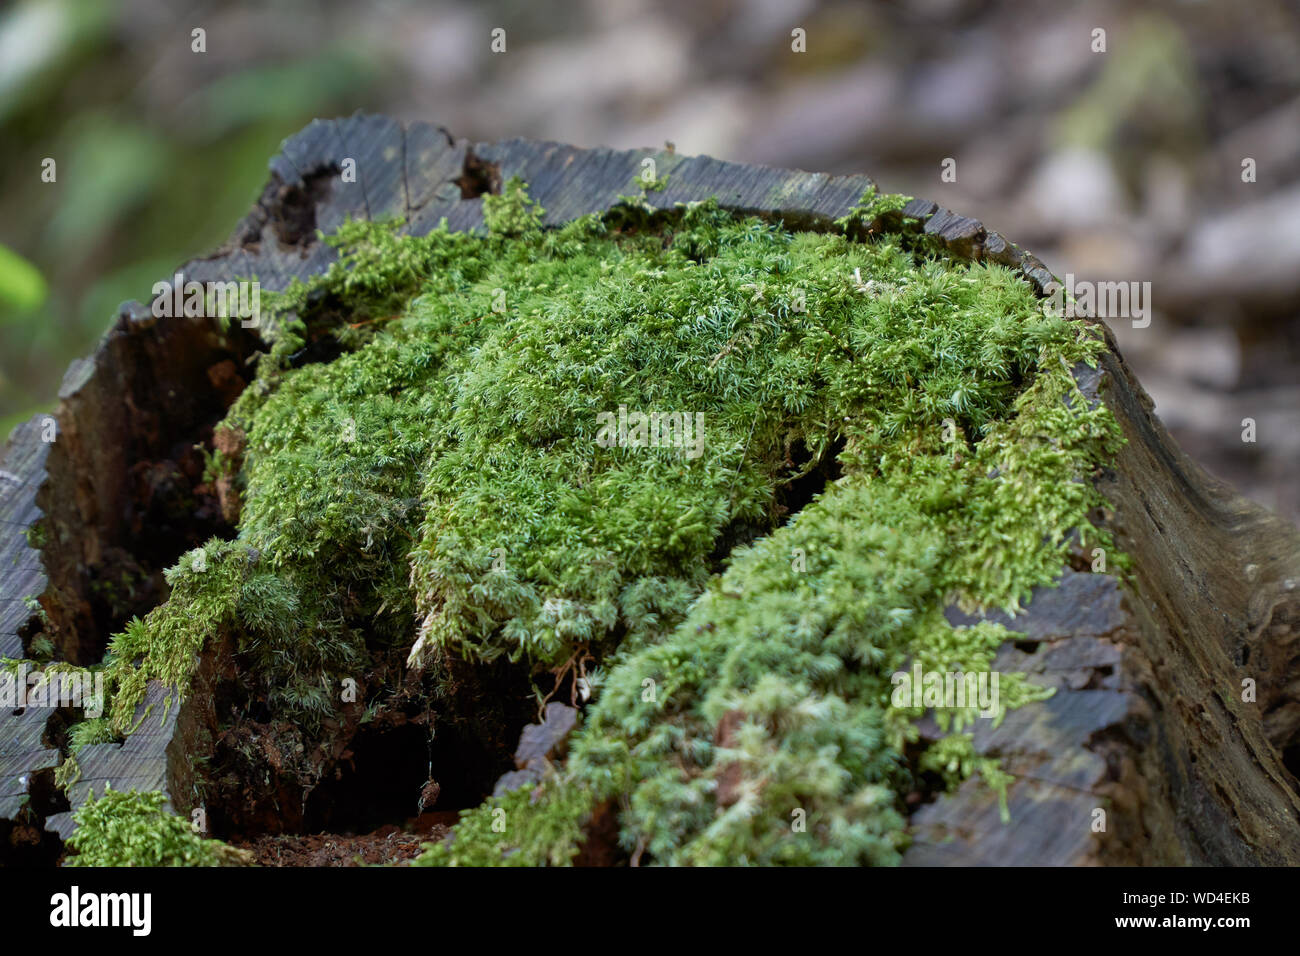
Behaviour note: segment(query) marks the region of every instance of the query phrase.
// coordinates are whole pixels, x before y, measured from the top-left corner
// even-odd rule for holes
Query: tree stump
[[[1060,587],[1038,590],[1022,616],[998,619],[1018,635],[999,653],[998,668],[1026,672],[1057,693],[975,733],[980,752],[999,756],[1014,779],[1007,792],[1011,824],[1001,822],[997,796],[973,780],[913,812],[907,864],[1232,864],[1300,864],[1300,625],[1300,532],[1206,475],[1180,451],[1153,414],[1150,402],[1110,337],[1098,370],[1075,370],[1084,394],[1111,407],[1128,441],[1100,488],[1114,508],[1106,522],[1133,563],[1131,575],[1064,567]],[[223,333],[210,319],[157,319],[133,303],[124,308],[91,357],[73,364],[60,391],[56,432],[42,415],[14,430],[0,458],[0,657],[30,658],[29,640],[43,615],[58,659],[85,665],[100,660],[112,626],[162,599],[161,571],[227,521],[215,500],[199,500],[180,518],[173,506],[198,484],[191,446],[219,420],[244,384],[245,360],[260,346],[254,331]],[[326,270],[336,253],[317,236],[331,233],[347,218],[405,217],[408,233],[422,236],[445,218],[453,231],[482,228],[482,197],[513,176],[525,180],[551,226],[615,206],[649,157],[667,184],[644,198],[659,209],[715,196],[724,208],[779,220],[791,229],[824,230],[854,207],[871,180],[756,167],[653,150],[620,151],[524,141],[470,143],[432,125],[361,115],[314,123],[284,143],[257,204],[221,249],[181,267],[186,279],[220,282],[254,274],[271,291]],[[61,711],[30,709],[0,714],[0,838],[35,825],[66,838],[71,814],[92,787],[164,789],[180,814],[194,810],[193,763],[212,745],[214,685],[230,664],[228,648],[209,647],[189,695],[121,744],[97,744],[80,752],[80,780],[60,795],[52,771],[67,752]],[[1055,281],[1044,264],[979,222],[915,199],[889,227],[926,233],[955,258],[1006,264],[1043,296]],[[154,684],[145,703],[159,713],[170,690]],[[131,593],[105,596],[125,572]],[[339,177],[347,159],[355,162],[356,182]],[[40,520],[40,541],[27,539]]]

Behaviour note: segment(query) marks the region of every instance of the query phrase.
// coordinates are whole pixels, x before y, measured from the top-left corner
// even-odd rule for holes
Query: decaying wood
[[[39,487],[44,478],[45,463],[50,447],[42,438],[44,416],[37,416],[15,429],[0,456],[0,574],[4,583],[0,590],[0,657],[14,659],[23,658],[23,647],[19,632],[32,616],[31,601],[45,589],[46,581],[38,550],[29,543],[28,531],[40,515],[36,502]]]
[[[1020,636],[1003,647],[996,666],[1059,688],[1054,697],[1011,713],[1000,727],[980,726],[976,744],[1016,776],[1007,793],[1011,823],[1002,823],[996,796],[976,780],[914,812],[908,864],[1300,864],[1300,798],[1287,762],[1300,747],[1300,533],[1211,478],[1182,454],[1153,415],[1149,400],[1112,343],[1099,369],[1076,371],[1085,393],[1112,407],[1129,441],[1100,486],[1115,510],[1106,519],[1134,563],[1130,577],[1066,568],[1060,588],[1039,590],[1024,615],[1004,622]],[[482,194],[519,175],[553,224],[616,205],[650,156],[667,185],[645,196],[657,208],[715,196],[726,207],[778,219],[793,228],[824,228],[851,210],[872,181],[742,165],[657,151],[618,151],[522,141],[471,144],[427,123],[404,126],[382,116],[313,123],[283,145],[261,199],[222,250],[181,267],[187,281],[256,277],[267,290],[322,272],[335,256],[316,231],[332,232],[346,218],[404,217],[411,234],[425,234],[445,218],[454,231],[482,227]],[[65,658],[86,663],[102,645],[89,595],[90,572],[105,555],[130,550],[135,532],[122,517],[133,467],[160,457],[217,418],[229,402],[208,370],[228,360],[240,368],[257,341],[222,339],[207,319],[147,319],[136,306],[125,310],[90,359],[73,365],[60,397],[58,441],[42,443],[38,419],[16,429],[0,460],[0,575],[0,655],[19,657],[32,613],[25,599],[39,596]],[[151,719],[126,743],[84,749],[81,780],[70,796],[74,809],[92,786],[165,788],[179,813],[193,809],[192,764],[215,725],[208,685],[227,650],[208,649],[194,691],[162,721]],[[935,236],[954,256],[1002,263],[1019,271],[1040,295],[1055,281],[1042,263],[976,221],[917,199],[903,212],[903,225]],[[44,714],[0,715],[0,820],[14,816],[33,774],[48,773],[60,756],[40,735]],[[44,512],[46,543],[41,564],[23,533]],[[345,158],[356,160],[357,182],[345,184],[338,175]],[[71,822],[65,813],[45,820],[47,828],[66,836]],[[1243,680],[1255,681],[1257,701],[1243,702]],[[149,700],[157,705],[167,690],[154,685]]]

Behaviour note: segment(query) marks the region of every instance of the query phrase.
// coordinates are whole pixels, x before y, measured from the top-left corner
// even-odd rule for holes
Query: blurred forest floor
[[[257,6],[175,0],[21,0],[0,11],[0,422],[3,430],[52,403],[68,360],[90,351],[124,298],[147,300],[153,283],[223,241],[256,198],[279,142],[315,117],[370,111],[441,123],[460,136],[489,140],[518,136],[626,148],[673,143],[681,153],[839,173],[867,172],[888,191],[917,194],[977,218],[1037,253],[1059,276],[1152,283],[1154,318],[1147,329],[1112,321],[1124,352],[1178,440],[1210,470],[1292,520],[1300,520],[1300,72],[1300,11],[1284,0],[1053,3],[1018,0],[910,0],[906,3],[805,0],[596,0],[567,4],[524,2],[284,2]],[[791,29],[806,30],[806,53],[791,51]],[[56,159],[57,181],[41,182],[42,160]],[[506,52],[492,53],[490,33],[505,28]],[[191,50],[193,28],[206,30],[206,53]],[[1241,440],[1245,418],[1256,420],[1257,442]],[[940,179],[946,158],[956,159],[956,182]],[[1243,182],[1242,162],[1255,160],[1256,182]],[[1106,30],[1106,52],[1092,50],[1097,28]]]

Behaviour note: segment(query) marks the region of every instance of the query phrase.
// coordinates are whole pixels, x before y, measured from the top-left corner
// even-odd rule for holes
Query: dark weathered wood
[[[34,614],[31,602],[45,590],[47,582],[38,551],[29,545],[28,531],[42,515],[35,499],[45,476],[44,466],[50,445],[41,439],[48,416],[38,415],[14,428],[0,455],[0,658],[19,659],[25,657],[21,633]],[[51,774],[60,762],[60,752],[45,742],[45,733],[52,710],[32,707],[20,709],[0,708],[0,821],[13,821],[24,811],[36,786],[37,774]]]
[[[993,665],[998,671],[1031,673],[1036,684],[1057,687],[1057,693],[1046,701],[1011,712],[998,729],[981,720],[975,730],[976,746],[983,752],[1003,755],[1005,768],[1018,777],[1007,793],[1012,825],[1002,824],[997,797],[978,781],[971,781],[957,794],[921,808],[912,818],[915,841],[904,862],[909,865],[972,864],[1020,864],[1082,862],[1095,852],[1090,825],[1093,808],[1108,805],[1100,794],[1109,776],[1106,755],[1090,745],[1094,736],[1125,722],[1136,703],[1123,689],[1121,632],[1126,624],[1118,580],[1108,575],[1067,571],[1057,589],[1037,589],[1023,614],[1012,620],[1000,612],[987,616],[1021,634],[1032,651],[1004,644]],[[970,623],[972,618],[953,609],[947,614],[954,624]],[[1039,835],[1033,840],[1025,840],[1026,831]]]
[[[1131,585],[1121,590],[1113,576],[1067,574],[1062,588],[1031,601],[1027,615],[1005,624],[1049,648],[1029,656],[1012,645],[1001,649],[998,667],[1029,672],[1059,689],[1053,699],[1012,713],[999,729],[981,728],[975,739],[983,751],[1002,755],[1017,779],[1010,789],[1011,827],[999,826],[996,802],[986,789],[969,782],[956,794],[919,811],[912,820],[917,839],[907,863],[1294,865],[1300,861],[1300,807],[1294,778],[1278,758],[1296,742],[1297,621],[1300,617],[1300,536],[1293,527],[1236,495],[1185,457],[1151,413],[1151,403],[1112,344],[1099,369],[1078,372],[1085,394],[1102,397],[1119,419],[1128,442],[1101,487],[1115,509],[1110,524],[1134,564]],[[1258,683],[1258,702],[1242,702],[1244,679]],[[1096,809],[1106,810],[1106,831],[1091,832]]]
[[[1099,370],[1076,372],[1086,393],[1110,404],[1130,441],[1101,487],[1115,507],[1109,521],[1134,564],[1131,578],[1067,571],[1059,588],[1039,590],[1024,615],[1005,622],[1024,637],[1003,647],[997,665],[1058,688],[1054,697],[1012,713],[1000,727],[979,726],[975,741],[1017,776],[1008,791],[1011,824],[1002,824],[995,796],[975,780],[915,812],[909,864],[1300,863],[1300,798],[1279,754],[1300,745],[1300,533],[1206,476],[1175,447],[1113,344]],[[715,196],[727,208],[762,214],[797,228],[823,228],[852,209],[872,180],[755,167],[652,150],[616,151],[534,142],[468,143],[435,126],[360,116],[313,123],[283,145],[258,204],[216,254],[184,264],[185,278],[202,281],[256,276],[267,290],[322,272],[335,255],[315,234],[332,231],[346,218],[404,217],[408,232],[424,235],[444,218],[455,231],[482,228],[482,192],[519,175],[554,224],[616,204],[650,156],[667,186],[644,197],[657,208]],[[58,414],[62,433],[48,451],[34,447],[29,425],[7,446],[4,468],[19,478],[0,501],[4,553],[20,555],[20,571],[5,571],[0,593],[0,642],[12,643],[29,616],[22,598],[40,593],[67,652],[85,646],[85,567],[124,539],[119,520],[125,477],[133,463],[176,441],[219,401],[203,371],[224,355],[241,360],[246,348],[226,342],[204,320],[137,321],[128,308],[90,359],[70,370]],[[200,687],[164,724],[151,720],[123,748],[83,753],[84,786],[163,781],[180,813],[193,807],[190,758],[199,756],[213,715]],[[916,199],[891,226],[926,232],[957,257],[998,262],[1018,270],[1041,295],[1055,281],[1042,263],[977,221]],[[57,542],[44,552],[49,583],[15,539],[39,513],[33,489],[44,480],[42,496]],[[343,183],[337,173],[346,158],[356,160],[357,183]],[[1241,702],[1242,679],[1258,681],[1258,703]],[[19,737],[19,725],[0,719],[0,740]],[[213,648],[203,662],[211,674],[220,668]],[[1105,831],[1092,828],[1098,809],[1107,811]],[[49,761],[47,750],[22,760]],[[66,819],[48,823],[66,834]]]
[[[44,743],[43,738],[49,714],[48,710],[27,708],[16,711],[7,707],[0,717],[0,820],[13,820],[20,813],[33,789],[34,776],[39,773],[52,771],[60,762],[60,752]]]
[[[42,439],[45,422],[53,420],[49,415],[37,415],[14,429],[0,454],[0,581],[0,657],[14,659],[23,658],[23,645],[19,632],[32,616],[31,601],[45,589],[46,581],[38,550],[29,544],[28,531],[42,515],[36,501],[50,445]]]
[[[107,743],[84,747],[77,756],[79,774],[67,790],[71,811],[53,815],[46,820],[45,828],[65,839],[74,831],[73,813],[92,796],[102,797],[107,788],[119,791],[137,790],[143,792],[169,789],[167,749],[174,736],[180,711],[175,695],[170,695],[172,706],[168,708],[168,690],[157,682],[151,682],[137,714],[140,727],[121,744]]]

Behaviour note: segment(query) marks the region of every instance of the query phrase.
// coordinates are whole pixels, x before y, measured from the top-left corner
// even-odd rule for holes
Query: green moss
[[[55,651],[52,639],[42,632],[32,639],[30,643],[30,650],[34,659],[41,661],[48,661],[53,658]]]
[[[867,188],[859,202],[848,214],[836,220],[836,225],[847,234],[855,236],[860,228],[875,229],[890,219],[897,219],[899,214],[914,197],[900,194],[882,194],[874,184]]]
[[[173,590],[169,599],[142,619],[134,618],[111,642],[107,659],[106,686],[111,696],[109,716],[114,732],[128,735],[143,717],[136,712],[151,679],[186,694],[197,654],[209,640],[229,634],[266,686],[267,701],[309,724],[335,713],[329,674],[352,674],[362,659],[358,636],[339,616],[339,605],[348,580],[317,579],[301,567],[263,559],[259,550],[244,543],[215,541],[188,554],[166,575]]]
[[[234,477],[237,471],[232,461],[219,449],[210,453],[204,446],[198,446],[204,461],[204,468],[202,479],[203,483],[213,483],[225,477]]]
[[[76,867],[131,866],[213,866],[240,865],[247,862],[247,855],[216,840],[203,838],[193,830],[188,821],[166,809],[166,796],[159,792],[118,792],[108,789],[97,799],[92,795],[74,814],[76,828],[67,843],[76,853],[68,857],[66,865]]]
[[[951,735],[925,751],[912,727],[921,710],[893,707],[889,675],[918,661],[929,671],[985,671],[1006,634],[992,625],[953,629],[942,615],[947,603],[1011,609],[1061,572],[1072,533],[1109,547],[1087,516],[1101,502],[1089,478],[1114,452],[1119,434],[1110,413],[1080,396],[1069,370],[1104,347],[1088,327],[1043,314],[1027,285],[1001,266],[949,262],[889,234],[851,242],[907,200],[870,194],[837,234],[796,233],[701,202],[661,216],[633,206],[547,230],[521,184],[511,181],[501,197],[485,197],[486,237],[437,231],[411,239],[384,225],[348,222],[334,239],[342,255],[328,274],[273,301],[272,349],[225,424],[247,434],[239,539],[187,555],[171,573],[172,599],[113,639],[113,728],[125,731],[150,677],[184,688],[197,651],[216,635],[232,637],[280,713],[311,722],[331,713],[330,689],[382,649],[408,650],[411,665],[437,670],[448,654],[481,663],[508,656],[542,675],[586,654],[601,662],[598,690],[565,770],[528,798],[510,796],[510,833],[488,829],[494,803],[468,814],[452,847],[433,851],[430,862],[564,862],[594,801],[620,798],[623,843],[659,862],[893,863],[905,838],[900,796],[928,769],[953,783],[976,771],[1000,787],[1006,778],[969,746],[973,708],[949,713]],[[687,440],[637,448],[609,438],[620,411],[690,415]],[[339,314],[340,359],[291,369],[288,358],[305,344],[313,308]],[[1043,694],[1007,676],[1001,710]],[[790,520],[811,475],[840,475]]]
[[[644,171],[634,176],[632,182],[633,187],[638,190],[642,196],[650,192],[659,192],[666,188],[670,175],[666,173],[653,178],[648,178]]]
[[[517,177],[512,177],[505,185],[501,195],[488,194],[483,197],[483,214],[486,225],[491,233],[503,236],[517,236],[535,233],[540,229],[544,210],[528,197],[525,184]]]
[[[578,788],[552,781],[538,788],[529,785],[492,799],[477,808],[464,812],[451,840],[431,846],[413,862],[413,866],[557,866],[571,863],[582,837],[581,824],[590,807],[590,796]],[[546,798],[545,812],[538,812],[537,805],[543,794]]]
[[[25,533],[26,539],[28,544],[31,548],[39,550],[45,547],[48,542],[47,535],[47,526],[43,520],[38,520],[29,526]]]
[[[841,457],[849,473],[788,524],[739,554],[668,638],[619,660],[574,747],[569,771],[603,792],[627,795],[623,837],[672,863],[878,863],[895,861],[902,833],[894,796],[912,782],[899,754],[917,739],[913,721],[924,709],[894,707],[889,676],[918,661],[926,672],[987,672],[1006,632],[990,624],[954,629],[942,614],[948,600],[1015,607],[1029,583],[1049,583],[1059,571],[1068,528],[1085,528],[1092,485],[1072,480],[1080,467],[1112,446],[1112,423],[1105,408],[1087,409],[1075,390],[1073,412],[1058,397],[1074,384],[1063,363],[1044,367],[1005,422],[990,423],[984,440],[964,453],[951,451],[922,428],[901,446],[853,442]],[[1006,782],[992,763],[975,757],[968,740],[956,735],[922,758],[920,769],[942,769],[953,783],[979,768],[999,787]],[[1014,675],[1002,675],[1002,709],[1045,696]],[[957,731],[975,721],[974,707],[940,712]],[[808,830],[792,832],[791,813],[804,813]],[[736,802],[721,808],[717,797],[725,785]],[[730,722],[734,739],[719,739],[724,720]]]
[[[114,730],[111,720],[107,717],[99,717],[81,721],[70,728],[68,736],[68,755],[55,770],[55,783],[65,791],[81,777],[81,770],[78,757],[81,750],[87,746],[111,742],[118,739],[120,735]]]

